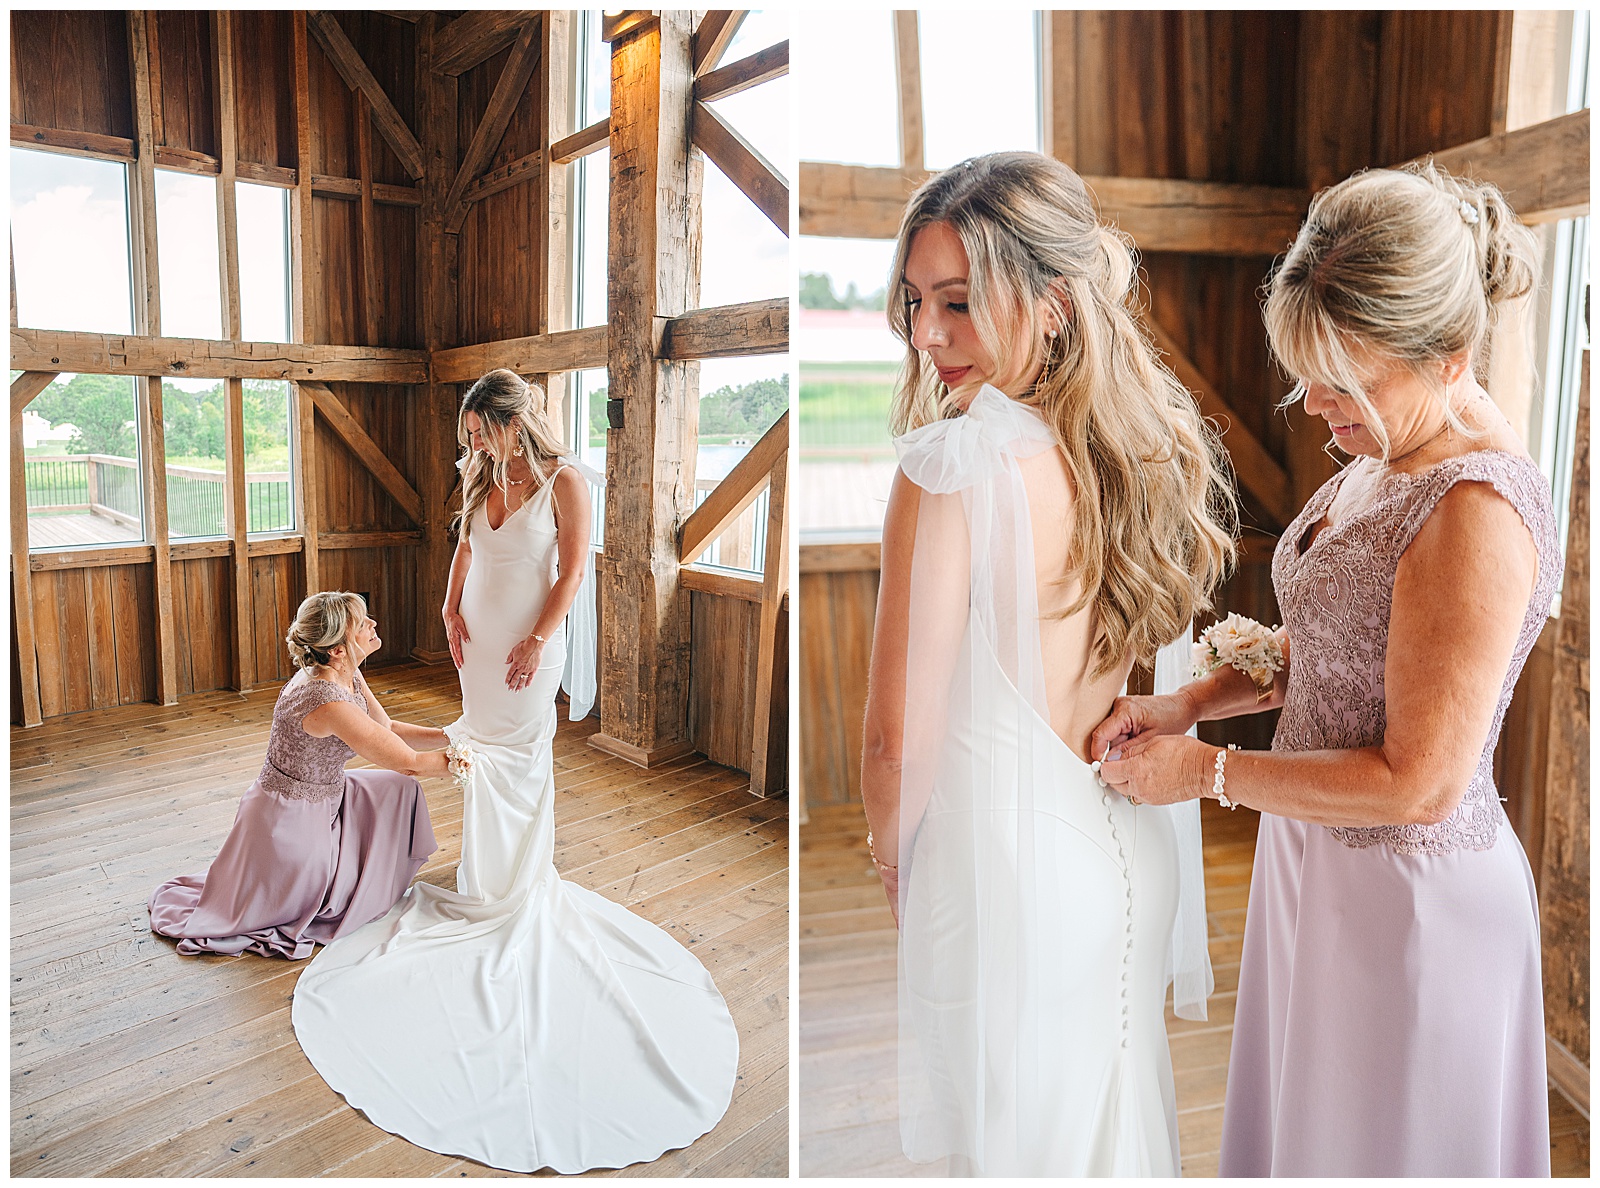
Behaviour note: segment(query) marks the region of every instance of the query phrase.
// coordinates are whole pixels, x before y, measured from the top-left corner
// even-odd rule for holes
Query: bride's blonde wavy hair
[[[487,499],[491,485],[507,492],[509,460],[497,460],[472,448],[464,417],[474,412],[483,424],[485,435],[505,444],[504,454],[519,446],[531,469],[534,485],[542,485],[554,472],[559,458],[567,452],[559,436],[552,430],[545,413],[545,389],[529,383],[510,370],[498,369],[486,373],[466,391],[458,417],[458,442],[466,451],[458,464],[462,470],[463,504],[452,526],[464,537],[469,536],[472,519]]]
[[[1112,672],[1129,657],[1151,665],[1159,648],[1184,633],[1195,614],[1210,609],[1212,592],[1235,562],[1238,504],[1218,436],[1202,419],[1193,397],[1160,361],[1134,311],[1136,259],[1127,239],[1099,221],[1084,183],[1068,166],[1037,153],[1004,152],[974,158],[930,178],[913,194],[902,219],[887,299],[890,327],[908,349],[894,401],[893,426],[896,434],[960,413],[928,359],[912,345],[913,322],[904,275],[911,239],[928,224],[945,223],[957,233],[969,257],[968,302],[975,331],[996,365],[997,387],[1043,413],[1065,457],[1073,487],[1072,548],[1067,579],[1077,578],[1082,590],[1063,618],[1092,604],[1096,613],[1095,677]],[[1062,329],[1054,340],[1045,337],[1046,312]],[[1043,366],[1032,388],[1022,392],[1022,378]]]

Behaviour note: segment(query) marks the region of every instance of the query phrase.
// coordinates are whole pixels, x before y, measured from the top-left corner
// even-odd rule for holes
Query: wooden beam
[[[319,174],[312,177],[312,189],[315,196],[355,201],[359,201],[362,196],[362,183],[360,178],[346,178]],[[419,207],[422,203],[422,195],[420,187],[395,185],[374,181],[370,188],[373,202],[386,204]]]
[[[1467,143],[1432,155],[1433,161],[1455,175],[1468,176],[1498,185],[1522,222],[1535,224],[1588,214],[1590,201],[1590,110],[1586,108],[1548,121]]]
[[[1211,119],[1210,115],[1212,70],[1208,29],[1208,12],[1187,9],[1178,14],[1180,32],[1178,49],[1179,87],[1181,99],[1181,128],[1184,176],[1190,180],[1206,180],[1210,174]]]
[[[1043,42],[1041,49],[1044,68],[1044,101],[1042,107],[1044,122],[1042,141],[1046,153],[1072,167],[1077,159],[1076,128],[1076,100],[1078,73],[1076,66],[1076,12],[1056,10],[1042,13]]]
[[[309,68],[309,40],[305,11],[292,11],[290,15],[297,172],[296,192],[290,204],[290,232],[293,249],[290,254],[291,282],[291,336],[296,343],[314,343],[321,337],[315,313],[315,299],[320,283],[320,255],[314,233],[311,111]]]
[[[94,133],[42,127],[11,122],[11,143],[13,147],[35,148],[127,164],[135,160],[136,146],[132,139]]]
[[[799,548],[799,571],[802,575],[844,572],[859,572],[878,571],[881,567],[881,540],[875,535],[868,539],[804,539]]]
[[[407,531],[381,531],[319,534],[318,543],[321,550],[348,550],[372,548],[409,547],[424,543],[424,533],[419,530]]]
[[[1242,422],[1210,383],[1181,350],[1173,338],[1151,317],[1144,321],[1158,350],[1166,356],[1166,364],[1195,397],[1203,416],[1217,422],[1240,484],[1253,495],[1274,519],[1273,527],[1279,529],[1290,523],[1298,509],[1293,500],[1289,476]]]
[[[243,381],[239,379],[225,380],[225,522],[231,545],[234,632],[232,664],[233,688],[247,693],[257,681],[254,645],[254,611],[252,597],[251,567],[248,549],[248,516]]]
[[[374,122],[411,177],[420,179],[423,175],[422,151],[415,137],[332,14],[326,11],[314,11],[307,14],[308,26],[349,88],[363,92],[371,105]]]
[[[240,160],[236,165],[237,177],[246,181],[289,189],[295,188],[298,183],[298,171],[293,168],[282,167]]]
[[[693,104],[691,140],[773,223],[786,237],[789,233],[789,188],[786,179],[717,112],[701,101]]]
[[[683,523],[679,536],[678,557],[680,564],[690,564],[728,529],[737,517],[752,504],[769,481],[789,447],[789,413],[787,409]]]
[[[530,180],[537,181],[545,175],[543,166],[544,154],[543,150],[536,150],[479,176],[468,188],[463,197],[464,204],[469,206],[491,195],[502,192]]]
[[[706,12],[693,36],[691,54],[691,69],[695,78],[715,69],[747,16],[749,10],[714,10]]]
[[[311,399],[316,409],[415,523],[423,523],[422,502],[415,490],[333,392],[322,383],[301,381],[300,387]]]
[[[791,462],[787,448],[771,470],[768,524],[758,641],[750,772],[752,792],[758,796],[769,797],[780,791],[773,771],[774,743],[785,733],[777,709],[784,700],[774,679],[778,661],[777,644],[779,618],[789,587],[789,554],[790,514],[787,503]]]
[[[179,339],[35,329],[20,327],[11,329],[11,360],[14,369],[86,372],[98,374],[214,378],[291,379],[397,384],[426,383],[429,357],[426,351],[360,346],[241,342],[204,339]]]
[[[1104,215],[1133,237],[1140,251],[1168,251],[1207,254],[1272,256],[1286,249],[1296,233],[1310,198],[1298,189],[1161,179],[1090,177],[1083,178]],[[800,163],[800,234],[856,238],[894,238],[907,200],[928,174],[883,168],[806,162]]]
[[[789,298],[783,297],[695,310],[671,319],[663,319],[659,359],[702,359],[786,353],[789,349]]]
[[[784,40],[730,64],[708,72],[694,81],[694,96],[697,101],[709,103],[725,98],[789,73],[789,41]]]
[[[222,328],[225,337],[233,341],[242,338],[242,318],[236,189],[237,167],[237,143],[232,11],[215,9],[210,15],[216,80],[215,123],[218,132],[219,178],[217,187],[220,283],[222,287]],[[243,380],[225,379],[225,524],[232,546],[233,642],[231,653],[231,675],[234,689],[247,693],[256,682],[251,572],[247,543],[248,529]]]
[[[657,318],[677,316],[698,306],[703,163],[689,147],[692,13],[663,9],[658,17],[611,43],[611,133],[608,247],[608,363],[611,421],[606,454],[606,551],[599,584],[606,628],[600,639],[600,731],[591,744],[649,766],[692,748],[688,721],[689,665],[688,604],[678,583],[679,528],[694,507],[699,378],[697,364],[657,360],[654,341]]]
[[[680,586],[685,590],[738,599],[759,604],[762,600],[764,583],[760,577],[743,575],[714,568],[686,565],[680,571]]]
[[[465,153],[445,202],[445,228],[448,233],[458,232],[469,209],[464,197],[471,184],[487,166],[501,142],[540,60],[539,22],[530,20],[522,26],[480,122]]]
[[[320,467],[315,419],[315,408],[311,396],[299,382],[293,385],[298,462],[296,494],[304,556],[304,597],[321,591],[318,539],[321,525],[320,508]]]
[[[469,12],[451,21],[436,33],[432,68],[434,72],[450,76],[458,76],[486,61],[516,40],[521,30],[540,15],[537,10],[478,10]]]
[[[162,381],[151,372],[134,372],[144,377],[136,385],[143,397],[136,401],[138,429],[142,444],[141,477],[144,495],[144,533],[153,548],[154,627],[157,701],[164,705],[176,704],[178,694],[176,629],[174,612],[167,503]],[[155,204],[155,99],[151,75],[152,63],[149,39],[155,14],[132,10],[129,14],[134,110],[139,156],[131,175],[130,211],[133,215],[133,263],[135,279],[134,325],[141,335],[160,336],[161,316]],[[19,329],[12,332],[13,366],[19,357],[18,338],[29,333]],[[107,373],[95,367],[61,366],[61,370]]]
[[[55,380],[58,373],[50,371],[25,371],[10,384],[12,419],[19,418],[27,405]]]
[[[535,225],[539,243],[534,255],[538,334],[548,334],[570,329],[572,317],[569,283],[573,230],[569,208],[569,169],[547,165],[553,144],[566,136],[571,126],[573,39],[573,15],[565,10],[552,10],[541,19],[538,50],[541,66],[535,91],[539,130],[538,181],[533,191]],[[565,425],[564,382],[552,382],[552,374],[540,372],[529,378],[545,391],[546,411],[554,425]]]
[[[14,628],[19,664],[18,675],[22,698],[22,718],[24,727],[38,726],[42,721],[41,700],[29,553],[29,547],[23,414],[27,404],[55,380],[55,373],[26,372],[11,383],[10,442],[11,446],[10,517]]]
[[[459,237],[444,233],[444,205],[457,161],[458,78],[433,69],[443,19],[437,12],[428,12],[418,26],[417,82],[426,166],[419,223],[417,294],[423,337],[432,361],[444,347],[456,343]],[[412,656],[428,663],[446,663],[450,658],[440,613],[445,600],[451,556],[449,499],[458,476],[454,464],[456,452],[457,388],[436,378],[431,361],[429,383],[421,391],[415,420],[418,436],[417,487],[424,511],[422,548],[412,556],[417,571],[416,618]]]
[[[412,24],[418,23],[424,15],[423,10],[375,10],[384,15]]]
[[[893,14],[893,26],[896,67],[901,163],[902,170],[922,171],[924,160],[923,110],[921,92],[918,17],[916,10],[896,10]]]
[[[608,327],[603,325],[435,351],[431,356],[432,379],[434,383],[471,383],[494,368],[506,368],[524,376],[538,373],[596,369],[606,366],[608,347]]]
[[[551,159],[553,164],[565,164],[609,145],[610,119],[607,117],[573,134],[553,143],[551,147]]]
[[[158,144],[153,150],[154,158],[157,165],[164,168],[200,175],[216,176],[219,171],[219,159],[210,154],[199,151]]]
[[[652,10],[631,10],[609,11],[602,14],[601,39],[614,48],[616,44],[626,39],[655,29],[658,25],[659,12]]]
[[[380,298],[376,276],[376,255],[378,248],[372,188],[371,108],[364,93],[356,92],[356,147],[359,173],[358,248],[360,261],[359,292],[364,344],[377,345],[379,337],[378,307]]]

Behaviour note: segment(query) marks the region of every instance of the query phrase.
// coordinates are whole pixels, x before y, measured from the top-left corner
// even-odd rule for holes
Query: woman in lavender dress
[[[278,695],[262,772],[244,795],[231,831],[207,874],[175,877],[154,891],[149,904],[152,931],[178,940],[179,953],[261,954],[304,960],[317,945],[347,934],[387,912],[436,846],[427,807],[415,775],[446,775],[447,757],[439,750],[448,743],[442,730],[392,721],[383,711],[358,668],[382,643],[360,595],[329,591],[310,596],[302,604],[286,641],[299,671]],[[354,753],[390,771],[344,771],[344,764]]]
[[[1473,373],[1500,306],[1533,288],[1532,242],[1495,188],[1453,179],[1431,167],[1362,173],[1317,196],[1297,240],[1273,278],[1264,313],[1273,350],[1352,462],[1319,490],[1281,537],[1272,565],[1289,662],[1263,701],[1245,675],[1227,667],[1169,697],[1120,699],[1094,742],[1121,751],[1102,775],[1125,793],[1157,804],[1214,794],[1261,811],[1242,957],[1219,1171],[1223,1175],[1548,1176],[1549,1150],[1537,901],[1528,864],[1492,782],[1492,755],[1517,676],[1545,621],[1561,571],[1548,484]],[[1232,755],[1182,734],[1191,723],[1282,706],[1272,752]]]

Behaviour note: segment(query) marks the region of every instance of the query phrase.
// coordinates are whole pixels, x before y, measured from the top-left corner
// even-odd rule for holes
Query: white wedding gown
[[[1055,447],[1052,432],[1035,411],[986,386],[962,417],[935,423],[898,439],[902,469],[922,490],[913,560],[901,807],[900,1096],[902,1143],[908,1158],[925,1163],[948,1155],[952,1173],[991,1176],[1177,1176],[1180,1170],[1174,1087],[1163,1013],[1167,987],[1175,982],[1178,1013],[1203,1019],[1212,977],[1207,956],[1197,803],[1171,808],[1135,806],[1109,791],[1049,727],[1028,500],[1018,460]],[[1188,654],[1186,638],[1162,656],[1162,671]]]
[[[454,892],[417,882],[387,915],[323,949],[301,976],[293,998],[292,1021],[303,1050],[326,1082],[379,1126],[426,1148],[518,1172],[548,1167],[563,1173],[627,1166],[687,1145],[714,1126],[727,1109],[736,1077],[739,1041],[725,1002],[698,959],[659,928],[594,892],[559,878],[552,861],[554,840],[552,744],[558,719],[554,698],[565,660],[565,629],[550,638],[534,681],[517,693],[505,686],[506,655],[531,630],[556,574],[556,530],[551,503],[552,479],[494,531],[481,508],[471,528],[472,560],[459,605],[471,639],[463,644],[461,726],[477,756],[464,796],[462,855]]]

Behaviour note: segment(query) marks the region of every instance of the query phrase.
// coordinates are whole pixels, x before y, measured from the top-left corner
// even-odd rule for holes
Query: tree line
[[[54,382],[27,406],[55,428],[68,424],[74,429],[65,449],[68,454],[102,454],[133,457],[137,448],[133,381],[127,377],[81,374],[66,383]],[[225,395],[220,381],[212,388],[191,392],[170,385],[163,390],[165,453],[175,458],[225,457]],[[282,381],[243,380],[245,445],[247,456],[288,446],[287,387]]]

